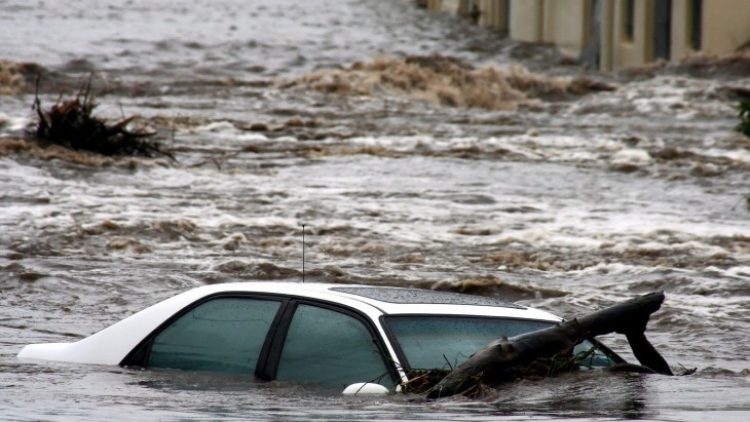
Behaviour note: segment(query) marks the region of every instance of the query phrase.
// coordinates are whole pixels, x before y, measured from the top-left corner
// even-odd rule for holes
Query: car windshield
[[[389,316],[384,319],[395,343],[400,347],[407,362],[405,362],[409,369],[449,369],[458,365],[492,341],[504,336],[509,337],[553,326],[554,322],[546,321],[485,317],[463,316],[437,316],[410,315],[406,316]]]

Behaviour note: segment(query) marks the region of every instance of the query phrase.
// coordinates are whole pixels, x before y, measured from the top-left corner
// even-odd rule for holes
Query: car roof
[[[416,314],[439,315],[461,315],[505,317],[551,321],[561,321],[559,317],[544,311],[516,304],[497,298],[434,290],[388,286],[285,282],[237,282],[235,283],[225,283],[199,287],[193,290],[206,290],[206,295],[235,292],[260,293],[275,294],[313,299],[337,303],[358,308],[377,308],[383,315],[412,315]]]

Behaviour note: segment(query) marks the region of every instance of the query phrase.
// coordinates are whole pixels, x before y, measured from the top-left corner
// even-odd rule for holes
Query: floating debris
[[[93,110],[97,106],[90,91],[91,80],[80,90],[75,98],[67,100],[60,99],[48,110],[44,110],[38,95],[38,80],[33,109],[37,112],[38,122],[32,135],[37,139],[74,150],[85,150],[108,156],[138,156],[147,157],[164,156],[175,159],[170,153],[163,150],[157,141],[148,139],[156,133],[150,132],[131,132],[126,127],[138,116],[131,116],[123,119],[111,125],[107,124],[104,120],[93,115]]]
[[[555,326],[507,338],[503,337],[487,345],[451,371],[427,392],[427,398],[433,399],[474,392],[483,385],[494,386],[528,376],[547,377],[577,369],[580,363],[589,358],[594,349],[579,354],[571,355],[575,345],[583,340],[606,334],[616,333],[625,335],[632,350],[642,366],[630,365],[624,370],[674,375],[671,368],[645,336],[646,326],[652,314],[660,309],[665,297],[663,292],[653,292],[559,324]]]
[[[416,369],[408,370],[408,381],[401,384],[402,391],[407,394],[417,394],[421,395],[426,393],[448,375],[451,370],[438,369],[422,370]]]
[[[130,251],[139,254],[144,254],[153,252],[153,249],[139,240],[131,237],[117,236],[110,238],[106,245],[106,248],[111,251],[115,251],[126,252]]]

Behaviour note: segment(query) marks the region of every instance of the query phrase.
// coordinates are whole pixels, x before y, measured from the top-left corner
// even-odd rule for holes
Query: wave
[[[533,73],[521,65],[514,65],[504,68],[492,66],[476,67],[454,57],[435,55],[398,58],[383,56],[368,62],[357,62],[345,69],[325,69],[294,79],[280,82],[279,86],[286,89],[297,88],[313,90],[329,94],[352,96],[373,96],[383,91],[393,94],[424,100],[436,104],[454,107],[473,107],[491,110],[514,110],[533,99],[560,100],[599,91],[611,91],[617,89],[612,85],[592,79],[554,77]]]
[[[450,291],[496,297],[513,302],[523,300],[549,298],[566,296],[570,293],[564,291],[550,288],[545,288],[529,284],[523,284],[513,283],[499,279],[493,276],[479,276],[477,277],[465,278],[450,282],[441,281],[432,285],[432,290]]]
[[[23,77],[21,66],[18,64],[2,60],[0,60],[0,95],[15,95],[21,93],[26,85],[24,75]]]

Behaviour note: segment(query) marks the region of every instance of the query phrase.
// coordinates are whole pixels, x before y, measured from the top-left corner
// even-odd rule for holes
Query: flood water
[[[599,74],[571,64],[548,47],[515,43],[447,16],[420,11],[408,0],[274,1],[81,0],[76,2],[0,0],[0,61],[26,64],[26,80],[5,78],[7,95],[0,96],[0,420],[591,420],[748,420],[750,413],[750,201],[750,141],[736,133],[735,90],[750,87],[750,75],[720,67],[646,69],[628,74]],[[306,255],[309,280],[434,288],[502,297],[571,317],[654,290],[666,291],[666,302],[649,323],[649,337],[675,369],[697,368],[686,376],[584,374],[512,383],[485,400],[449,399],[430,403],[407,395],[375,399],[343,398],[295,385],[259,384],[250,379],[18,360],[15,355],[27,343],[76,341],[152,304],[192,287],[231,280],[300,280],[302,222],[308,226]],[[109,159],[21,143],[23,128],[33,120],[34,83],[28,69],[41,70],[40,98],[48,106],[64,91],[72,96],[91,74],[101,116],[115,119],[138,113],[138,124],[154,131],[176,158]],[[625,339],[614,335],[603,341],[630,357]],[[600,89],[575,90],[575,80],[601,83]]]

